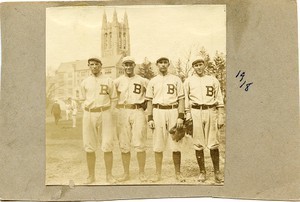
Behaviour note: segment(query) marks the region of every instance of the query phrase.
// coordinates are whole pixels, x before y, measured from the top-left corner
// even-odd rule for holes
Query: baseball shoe
[[[124,173],[121,177],[117,179],[119,182],[123,182],[129,180],[130,178],[129,174]]]
[[[95,177],[93,176],[89,176],[84,184],[90,184],[94,182],[95,182]]]
[[[185,182],[186,180],[185,179],[179,171],[177,174],[176,172],[176,180],[179,182]]]
[[[156,173],[153,177],[153,178],[150,179],[151,182],[157,182],[161,180],[162,178],[161,179],[161,174]]]
[[[215,181],[216,183],[220,183],[223,182],[221,173],[219,172],[221,171],[216,171],[215,174]]]
[[[204,182],[206,179],[206,172],[205,171],[201,171],[198,179],[199,182]]]
[[[139,180],[142,182],[147,182],[147,178],[144,172],[140,172],[142,173],[139,173]]]
[[[106,178],[107,183],[113,184],[117,183],[117,180],[111,175],[107,175]]]

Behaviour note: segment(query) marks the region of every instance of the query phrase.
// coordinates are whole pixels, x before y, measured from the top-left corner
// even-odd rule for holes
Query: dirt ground
[[[79,112],[77,116],[77,128],[72,128],[72,120],[65,120],[65,117],[60,121],[58,125],[54,125],[54,117],[46,117],[46,185],[68,185],[72,184],[77,185],[83,185],[87,177],[87,172],[86,157],[82,145],[82,126],[81,128],[82,113]],[[203,183],[197,182],[199,170],[196,160],[195,154],[190,136],[186,136],[184,139],[184,150],[182,151],[181,164],[181,171],[187,182],[179,184],[219,185],[223,185],[223,183],[215,184],[212,163],[209,154],[209,150],[205,150],[205,161],[207,176],[207,180]],[[164,151],[162,179],[159,183],[153,183],[149,182],[141,183],[138,178],[138,166],[135,152],[131,153],[130,175],[132,177],[129,181],[117,183],[117,185],[167,184],[178,184],[174,175],[174,168],[171,150]],[[107,185],[105,178],[105,170],[103,156],[103,153],[99,149],[96,153],[96,182],[90,185]],[[145,173],[150,178],[155,172],[155,168],[154,153],[151,148],[152,142],[152,135],[150,131],[148,131],[147,144],[147,155]],[[122,176],[123,170],[120,151],[116,139],[115,144],[113,166],[113,175],[116,177]],[[220,132],[220,168],[222,175],[224,172],[225,146],[225,137],[224,128]]]

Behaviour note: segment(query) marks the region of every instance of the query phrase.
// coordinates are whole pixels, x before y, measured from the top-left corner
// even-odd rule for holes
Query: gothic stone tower
[[[124,20],[123,23],[118,21],[116,10],[115,9],[113,15],[113,19],[112,23],[107,21],[106,13],[103,14],[101,42],[101,45],[102,57],[121,55],[126,56],[126,55],[130,55],[130,41],[129,30],[127,13],[125,12],[124,16]]]

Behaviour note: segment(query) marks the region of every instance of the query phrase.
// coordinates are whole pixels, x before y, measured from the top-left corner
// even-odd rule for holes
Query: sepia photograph
[[[226,153],[226,5],[196,5],[94,6],[50,7],[46,9],[46,115],[46,160],[45,185],[177,185],[205,185],[222,186],[226,180],[224,174]]]

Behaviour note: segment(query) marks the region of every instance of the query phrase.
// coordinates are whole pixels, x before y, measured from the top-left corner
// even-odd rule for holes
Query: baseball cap
[[[156,62],[157,63],[161,60],[168,60],[169,63],[169,58],[165,56],[161,57],[159,57]]]
[[[89,57],[88,62],[93,61],[95,61],[101,64],[102,64],[101,60],[97,58],[93,57],[95,58],[90,58]]]
[[[134,58],[130,56],[127,56],[122,59],[122,63],[128,62],[132,62],[135,63],[135,59]]]
[[[196,63],[197,62],[201,61],[204,62],[204,58],[200,56],[197,56],[191,59],[191,61],[192,65]]]

